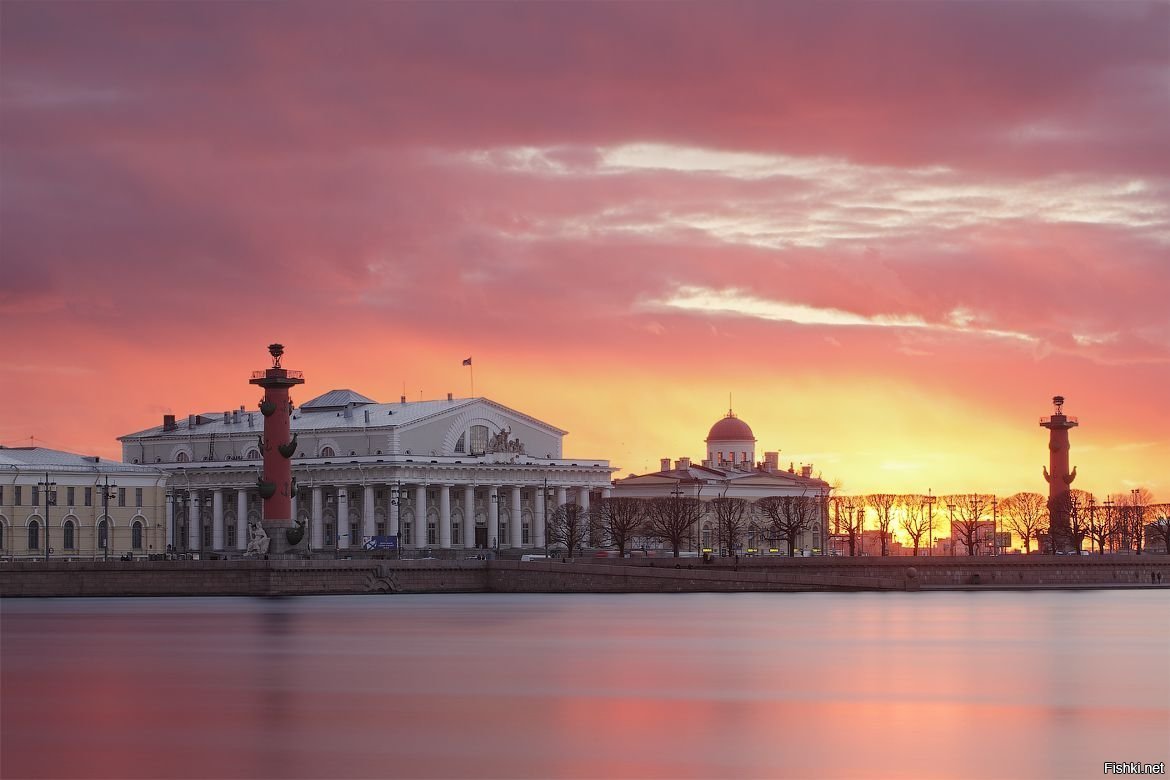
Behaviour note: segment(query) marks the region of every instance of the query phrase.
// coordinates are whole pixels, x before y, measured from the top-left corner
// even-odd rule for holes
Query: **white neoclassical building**
[[[311,549],[319,551],[347,550],[393,538],[401,548],[424,550],[532,548],[545,546],[545,519],[556,506],[571,502],[587,505],[592,498],[609,495],[612,471],[607,460],[562,457],[565,431],[486,398],[451,398],[416,402],[380,403],[351,390],[333,390],[294,407],[290,423],[297,449],[292,459],[294,517],[307,523]],[[179,550],[229,554],[245,550],[248,520],[259,516],[261,501],[256,489],[261,467],[259,439],[264,427],[261,413],[241,407],[219,413],[164,417],[161,425],[120,437],[126,462],[158,466],[168,474],[167,541]]]
[[[141,557],[165,552],[164,515],[166,475],[160,468],[123,463],[96,457],[38,447],[0,447],[0,556],[20,558],[90,558],[129,553]]]
[[[772,496],[799,496],[817,500],[820,507],[818,516],[796,542],[797,551],[820,555],[826,546],[825,502],[831,492],[828,483],[813,474],[812,464],[802,465],[798,471],[792,464],[786,471],[779,467],[779,451],[766,451],[762,461],[756,461],[756,439],[750,426],[730,410],[727,415],[714,423],[705,441],[706,458],[696,465],[688,456],[672,462],[670,458],[662,458],[658,472],[630,476],[614,481],[614,495],[637,498],[688,496],[705,502],[704,512],[694,527],[690,545],[692,549],[717,553],[716,529],[717,521],[709,506],[711,500],[723,497],[743,499],[748,502],[744,536],[731,554],[738,552],[766,554],[770,552],[787,552],[787,542],[776,540],[768,528],[768,522],[755,505],[760,499]]]

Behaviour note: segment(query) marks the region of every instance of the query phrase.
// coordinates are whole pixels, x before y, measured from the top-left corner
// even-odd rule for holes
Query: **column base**
[[[303,558],[308,556],[310,551],[308,534],[307,529],[302,529],[301,538],[294,544],[288,540],[288,532],[297,530],[297,525],[290,520],[264,520],[262,525],[269,538],[268,550],[266,554],[269,559],[278,558]]]

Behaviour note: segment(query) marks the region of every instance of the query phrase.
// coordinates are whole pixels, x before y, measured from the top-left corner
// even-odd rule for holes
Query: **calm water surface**
[[[57,599],[0,601],[0,772],[1,777],[855,777],[1101,777],[1103,760],[1170,761],[1170,591],[1041,593],[578,595],[447,595],[232,599]]]

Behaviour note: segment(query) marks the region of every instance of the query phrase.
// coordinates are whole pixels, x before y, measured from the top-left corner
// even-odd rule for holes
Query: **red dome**
[[[715,423],[710,430],[706,441],[742,441],[755,442],[756,440],[750,426],[739,418],[730,414]]]

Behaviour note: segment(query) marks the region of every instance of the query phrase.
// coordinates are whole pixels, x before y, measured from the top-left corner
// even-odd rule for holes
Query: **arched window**
[[[465,453],[465,441],[466,433],[461,434],[455,445],[454,450],[457,453]]]
[[[135,521],[132,526],[132,549],[139,550],[143,549],[143,527],[141,521]]]
[[[98,523],[98,549],[107,549],[109,540],[108,537],[108,522],[103,519]]]
[[[471,436],[470,446],[471,450],[470,455],[483,455],[486,451],[488,436],[488,427],[481,425],[473,425],[470,430]]]
[[[335,451],[332,447],[326,446],[321,448],[320,457],[335,457]]]
[[[66,520],[63,527],[63,548],[69,550],[75,549],[75,526],[72,520]]]
[[[186,452],[179,452],[176,457],[176,462],[183,463],[189,462],[190,458]]]
[[[28,531],[28,549],[39,549],[39,524],[36,520],[29,522]]]
[[[250,448],[245,452],[244,459],[249,460],[259,460],[261,457],[259,450],[255,448]]]

